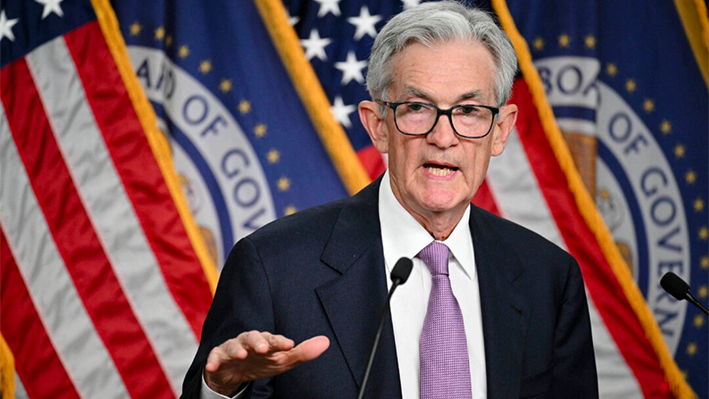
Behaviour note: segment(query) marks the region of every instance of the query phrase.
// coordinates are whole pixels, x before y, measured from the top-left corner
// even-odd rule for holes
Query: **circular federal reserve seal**
[[[129,50],[131,61],[144,88],[158,115],[161,130],[167,133],[172,147],[174,163],[192,212],[216,265],[221,266],[235,241],[276,218],[271,192],[260,162],[242,128],[223,103],[198,81],[172,62],[161,50],[146,47],[130,46]]]
[[[622,218],[618,220],[612,212],[602,212],[616,241],[628,247],[635,279],[645,296],[646,300],[656,319],[671,353],[676,352],[684,323],[686,304],[675,300],[660,287],[660,279],[666,273],[672,271],[686,280],[690,280],[690,253],[687,220],[681,194],[673,172],[659,144],[640,118],[624,100],[608,86],[599,81],[600,101],[597,118],[599,154],[598,159],[598,186],[607,192]],[[598,204],[601,210],[608,209]]]

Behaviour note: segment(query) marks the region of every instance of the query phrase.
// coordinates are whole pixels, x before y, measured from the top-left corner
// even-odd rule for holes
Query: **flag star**
[[[293,205],[288,205],[284,210],[284,215],[286,216],[291,215],[297,212],[297,208]]]
[[[321,18],[330,13],[336,16],[340,16],[341,12],[339,6],[340,0],[314,0],[320,5],[317,16]]]
[[[134,23],[130,25],[130,32],[131,36],[138,36],[142,30],[143,28],[143,26],[137,21],[134,22]]]
[[[276,184],[278,189],[280,192],[284,192],[289,190],[291,186],[291,180],[286,177],[283,177],[279,178]]]
[[[637,90],[637,85],[634,79],[627,79],[626,82],[625,87],[628,92],[632,94],[634,92]]]
[[[163,26],[159,26],[161,27],[156,28],[154,32],[155,40],[162,41],[165,37],[165,29]]]
[[[183,45],[179,48],[178,53],[179,57],[183,59],[185,59],[190,53],[189,47],[187,45]]]
[[[7,37],[9,40],[14,42],[15,38],[11,28],[18,23],[18,19],[7,19],[4,9],[0,13],[0,42],[3,38]]]
[[[417,6],[420,4],[420,0],[401,0],[403,4],[403,9],[405,10],[416,7]]]
[[[305,48],[306,56],[307,59],[310,60],[314,57],[318,57],[322,61],[327,61],[327,56],[325,52],[325,47],[330,44],[333,40],[326,38],[320,38],[319,33],[317,29],[311,30],[309,38],[300,40],[301,45]]]
[[[219,86],[219,90],[224,94],[225,94],[232,90],[233,86],[232,81],[231,79],[222,79],[220,82]]]
[[[706,286],[708,285],[703,285],[699,287],[698,292],[698,296],[703,299],[707,298],[707,297],[709,294],[709,288]]]
[[[45,19],[49,14],[53,12],[59,16],[59,17],[63,17],[63,12],[59,4],[64,0],[35,0],[36,2],[41,4],[44,6],[42,15],[42,19]]]
[[[696,180],[696,173],[692,170],[688,170],[690,171],[686,172],[685,177],[686,183],[690,185],[694,184]]]
[[[241,100],[238,106],[239,111],[241,114],[245,114],[250,112],[251,110],[251,105],[250,101],[246,100]]]
[[[352,125],[350,120],[349,115],[357,109],[354,105],[345,105],[341,96],[337,96],[334,101],[331,111],[334,116],[338,122],[346,128],[350,128]]]
[[[594,49],[596,45],[596,38],[592,35],[587,35],[584,39],[585,46],[590,49]]]
[[[356,30],[354,36],[354,40],[359,40],[366,34],[373,38],[376,37],[377,33],[375,26],[375,24],[382,20],[382,16],[376,15],[372,16],[369,12],[367,5],[361,7],[360,13],[358,17],[351,17],[347,19],[348,22],[356,26]]]
[[[367,65],[367,61],[358,61],[354,52],[349,51],[345,62],[336,62],[335,67],[339,70],[343,72],[341,83],[343,86],[347,84],[354,79],[359,83],[363,83],[364,79],[362,71]]]
[[[685,154],[686,154],[686,150],[684,146],[680,144],[677,144],[674,149],[674,154],[676,158],[684,158]]]
[[[606,67],[606,73],[611,77],[615,77],[618,72],[617,65],[613,63],[608,63]]]
[[[562,34],[558,39],[559,46],[562,48],[568,48],[570,45],[571,40],[570,36],[566,34]]]
[[[670,134],[672,131],[672,123],[668,120],[663,120],[660,125],[660,131],[665,135]]]
[[[694,320],[694,324],[696,328],[701,328],[705,323],[705,319],[704,315],[695,315]]]
[[[543,39],[544,38],[538,37],[534,39],[532,43],[533,47],[536,51],[542,51],[544,48],[545,43]]]
[[[275,164],[279,162],[281,153],[278,150],[274,149],[270,149],[266,155],[267,160],[269,164]]]
[[[647,98],[643,101],[643,105],[642,106],[644,110],[646,113],[650,113],[654,111],[655,109],[655,104],[654,100]]]
[[[702,212],[704,209],[704,201],[700,198],[698,198],[694,200],[693,205],[695,212]]]
[[[200,62],[199,68],[198,68],[201,73],[206,75],[208,73],[212,70],[212,65],[211,60],[204,60]]]
[[[253,131],[255,136],[259,139],[265,137],[265,136],[267,132],[267,127],[264,123],[259,123],[254,127]]]
[[[691,342],[687,345],[686,350],[686,352],[690,357],[694,356],[697,352],[698,348],[696,343],[692,342]]]
[[[287,9],[286,12],[289,23],[289,25],[294,26],[300,21],[300,17],[296,15],[297,16],[291,16]]]

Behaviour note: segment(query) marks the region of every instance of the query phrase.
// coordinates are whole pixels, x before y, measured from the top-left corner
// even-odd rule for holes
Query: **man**
[[[201,345],[184,382],[184,397],[232,397],[355,398],[376,328],[377,311],[386,298],[388,274],[399,257],[413,258],[414,266],[410,280],[398,290],[390,305],[391,321],[387,322],[364,396],[382,398],[519,398],[597,398],[596,374],[587,305],[580,270],[571,256],[537,235],[469,204],[484,178],[491,157],[501,154],[518,114],[516,105],[507,105],[516,68],[516,57],[508,38],[486,14],[454,2],[426,3],[397,15],[379,32],[370,59],[366,83],[373,100],[360,103],[360,118],[378,151],[388,155],[389,172],[353,197],[301,212],[274,222],[236,244],[222,272],[214,302],[205,322]]]

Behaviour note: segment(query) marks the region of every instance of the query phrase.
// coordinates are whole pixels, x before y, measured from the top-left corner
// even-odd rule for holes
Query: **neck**
[[[447,239],[461,220],[467,209],[470,204],[470,200],[465,201],[454,205],[448,209],[438,211],[429,209],[422,205],[418,204],[414,201],[409,202],[399,191],[397,186],[391,181],[391,189],[395,198],[404,209],[436,240],[443,241]]]
[[[441,241],[445,241],[451,234],[460,221],[465,211],[455,214],[445,213],[438,214],[434,213],[426,216],[420,214],[412,213],[412,215],[427,231],[434,239]]]
[[[396,195],[396,191],[394,191],[395,197],[408,213],[436,240],[443,241],[448,238],[461,220],[470,202],[455,208],[442,211],[433,211],[426,209],[420,209],[419,207],[411,206],[403,201]]]

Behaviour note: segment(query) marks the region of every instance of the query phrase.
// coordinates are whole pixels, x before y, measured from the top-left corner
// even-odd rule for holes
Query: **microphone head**
[[[396,263],[391,273],[390,277],[393,283],[404,284],[407,280],[411,272],[413,267],[413,263],[411,259],[405,257],[401,257]]]
[[[660,282],[663,289],[669,293],[678,300],[684,300],[689,292],[690,288],[688,284],[673,272],[668,272],[662,277]]]

